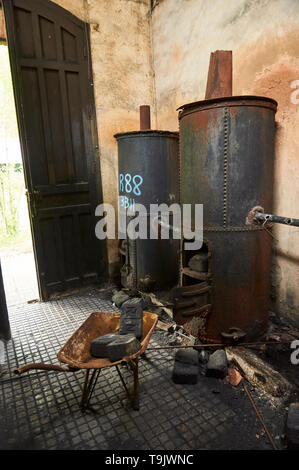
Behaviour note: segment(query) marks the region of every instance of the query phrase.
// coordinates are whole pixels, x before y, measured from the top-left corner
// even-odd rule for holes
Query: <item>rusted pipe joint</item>
[[[246,224],[251,225],[267,225],[267,227],[272,227],[275,222],[280,224],[299,227],[299,219],[292,218],[288,217],[278,216],[271,214],[266,214],[261,206],[256,206],[250,210],[246,219]]]

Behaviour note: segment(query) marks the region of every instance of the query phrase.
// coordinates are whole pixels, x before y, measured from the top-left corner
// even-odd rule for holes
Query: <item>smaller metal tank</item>
[[[171,235],[169,240],[160,239],[154,240],[149,239],[150,223],[149,209],[151,204],[168,204],[179,203],[179,169],[178,146],[178,133],[174,132],[155,130],[150,130],[150,111],[148,106],[140,106],[140,131],[119,133],[114,136],[118,143],[119,208],[119,210],[134,208],[137,203],[145,206],[148,212],[147,219],[148,239],[142,239],[132,240],[128,238],[121,242],[120,254],[122,259],[121,280],[123,286],[145,290],[157,290],[173,286],[178,280],[179,246],[179,240],[174,240]],[[127,216],[127,225],[131,217]]]

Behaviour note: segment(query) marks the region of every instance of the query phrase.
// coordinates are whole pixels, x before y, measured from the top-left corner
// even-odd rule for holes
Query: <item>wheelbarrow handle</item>
[[[21,367],[14,370],[14,374],[19,375],[29,370],[35,369],[44,370],[51,370],[61,372],[73,372],[77,369],[73,367],[69,367],[68,365],[63,366],[57,365],[38,363],[30,363],[32,364],[27,364]]]

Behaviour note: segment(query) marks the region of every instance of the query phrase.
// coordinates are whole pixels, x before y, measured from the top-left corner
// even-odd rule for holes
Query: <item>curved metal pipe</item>
[[[48,364],[38,363],[30,363],[32,364],[27,364],[21,367],[14,370],[14,375],[19,375],[29,370],[35,369],[44,370],[51,370],[61,372],[74,372],[77,368],[73,368],[66,365],[64,366]]]

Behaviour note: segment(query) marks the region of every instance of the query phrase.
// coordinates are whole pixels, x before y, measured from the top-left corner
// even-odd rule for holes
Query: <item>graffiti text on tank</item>
[[[143,181],[143,177],[137,174],[133,175],[129,173],[124,174],[120,172],[119,177],[119,192],[127,194],[124,196],[120,195],[120,206],[130,210],[134,211],[135,202],[135,198],[142,194],[141,188]]]

